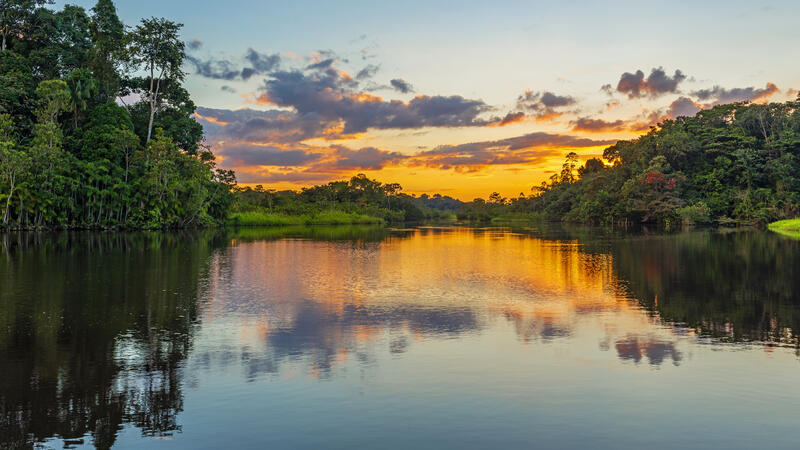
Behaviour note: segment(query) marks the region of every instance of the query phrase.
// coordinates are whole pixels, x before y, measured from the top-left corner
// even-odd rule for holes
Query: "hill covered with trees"
[[[604,151],[603,160],[594,157],[581,166],[576,153],[569,153],[560,173],[554,174],[549,181],[535,188],[532,195],[508,200],[495,193],[487,200],[477,199],[463,207],[458,216],[464,219],[485,219],[504,214],[533,214],[545,220],[602,224],[635,223],[657,223],[674,226],[680,223],[729,225],[740,224],[762,224],[799,215],[800,205],[800,100],[783,103],[757,104],[738,103],[718,106],[700,112],[694,117],[681,117],[663,122],[638,139],[618,142]]]
[[[135,28],[124,27],[111,0],[101,0],[89,11],[69,4],[59,11],[46,8],[46,0],[12,0],[2,2],[0,21],[0,226],[7,228],[154,228],[199,226],[224,222],[234,199],[231,190],[235,181],[233,172],[216,169],[212,152],[203,144],[203,127],[191,117],[196,108],[182,84],[185,75],[181,68],[185,57],[184,44],[178,36],[181,25],[162,18],[143,19]]]

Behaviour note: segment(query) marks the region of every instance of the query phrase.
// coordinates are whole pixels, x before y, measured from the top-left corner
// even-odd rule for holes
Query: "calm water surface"
[[[0,234],[0,448],[109,448],[368,448],[800,448],[800,355],[800,243],[763,232],[690,232],[667,235],[613,232],[580,228],[510,229],[428,228],[393,230],[370,228],[297,228],[194,233],[110,234]]]

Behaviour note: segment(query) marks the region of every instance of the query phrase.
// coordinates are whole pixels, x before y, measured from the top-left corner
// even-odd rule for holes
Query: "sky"
[[[582,160],[602,155],[603,149],[621,139],[633,139],[661,121],[733,101],[782,101],[795,98],[800,84],[800,66],[795,55],[800,33],[794,19],[800,16],[800,1],[713,1],[630,2],[626,1],[403,1],[280,1],[118,0],[118,14],[127,25],[135,25],[144,15],[164,17],[184,24],[181,35],[187,44],[186,85],[198,107],[197,116],[221,167],[235,169],[239,183],[277,189],[295,189],[364,173],[383,182],[399,182],[408,194],[439,193],[467,200],[497,191],[507,197],[526,193],[559,170],[566,154],[575,151]],[[94,0],[69,2],[90,9]]]

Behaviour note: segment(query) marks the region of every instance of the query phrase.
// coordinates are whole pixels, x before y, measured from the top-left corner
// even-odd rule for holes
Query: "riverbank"
[[[800,219],[791,219],[787,220],[784,220],[772,223],[768,225],[768,230],[796,239],[800,239]]]
[[[292,215],[255,211],[250,212],[242,212],[232,214],[228,222],[229,225],[241,226],[284,226],[307,225],[375,225],[386,223],[383,219],[362,214],[337,211],[323,211],[311,214]]]

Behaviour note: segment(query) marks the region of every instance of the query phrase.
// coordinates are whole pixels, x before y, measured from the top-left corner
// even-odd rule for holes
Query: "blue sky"
[[[795,57],[800,31],[794,20],[800,16],[800,2],[713,1],[633,2],[414,1],[398,2],[354,1],[302,1],[288,2],[144,0],[117,2],[119,14],[126,24],[133,25],[144,15],[165,17],[185,24],[183,34],[186,41],[197,40],[203,44],[189,54],[198,61],[225,61],[237,68],[247,66],[244,56],[248,48],[264,55],[279,55],[281,63],[275,70],[304,71],[309,78],[322,75],[306,71],[309,65],[331,56],[344,81],[368,67],[379,68],[357,85],[333,86],[347,93],[341,101],[376,101],[360,94],[378,96],[382,102],[410,102],[415,96],[456,97],[483,102],[486,107],[468,124],[429,120],[395,129],[393,124],[373,126],[347,136],[307,136],[295,142],[271,141],[268,133],[235,144],[239,153],[249,144],[248,158],[225,157],[234,136],[209,126],[208,137],[224,163],[237,168],[244,182],[297,186],[339,178],[353,171],[362,171],[386,181],[394,177],[413,191],[445,190],[467,198],[497,186],[507,194],[527,189],[545,179],[569,149],[586,158],[600,154],[606,141],[633,137],[647,129],[648,122],[730,100],[780,101],[797,96],[793,89],[800,87],[800,66]],[[264,84],[274,78],[266,72],[245,80],[219,80],[197,74],[197,67],[187,63],[187,85],[202,113],[223,110],[281,111],[310,117],[308,108],[301,112],[291,98],[276,105]],[[560,152],[543,145],[540,159],[532,147],[524,150],[526,157],[512,157],[509,147],[487,145],[534,133],[568,135],[596,140],[598,145],[572,148],[572,140]],[[472,143],[481,143],[484,152],[500,152],[502,157],[459,159],[447,159],[455,164],[431,163],[417,154],[445,146],[462,152]],[[623,74],[641,70],[645,83],[653,70],[661,68],[666,81],[677,79],[677,84],[639,92],[618,90]],[[550,120],[543,120],[542,105],[522,112],[518,99],[527,91],[572,99]],[[259,164],[253,154],[265,149],[323,155],[291,165]],[[359,167],[351,153],[344,167],[320,163],[366,148],[369,160]],[[500,127],[490,119],[524,112],[524,119]],[[400,80],[413,87],[408,93],[392,88],[391,80]],[[698,106],[687,109],[670,108],[677,100]],[[94,1],[70,2],[90,9]]]

